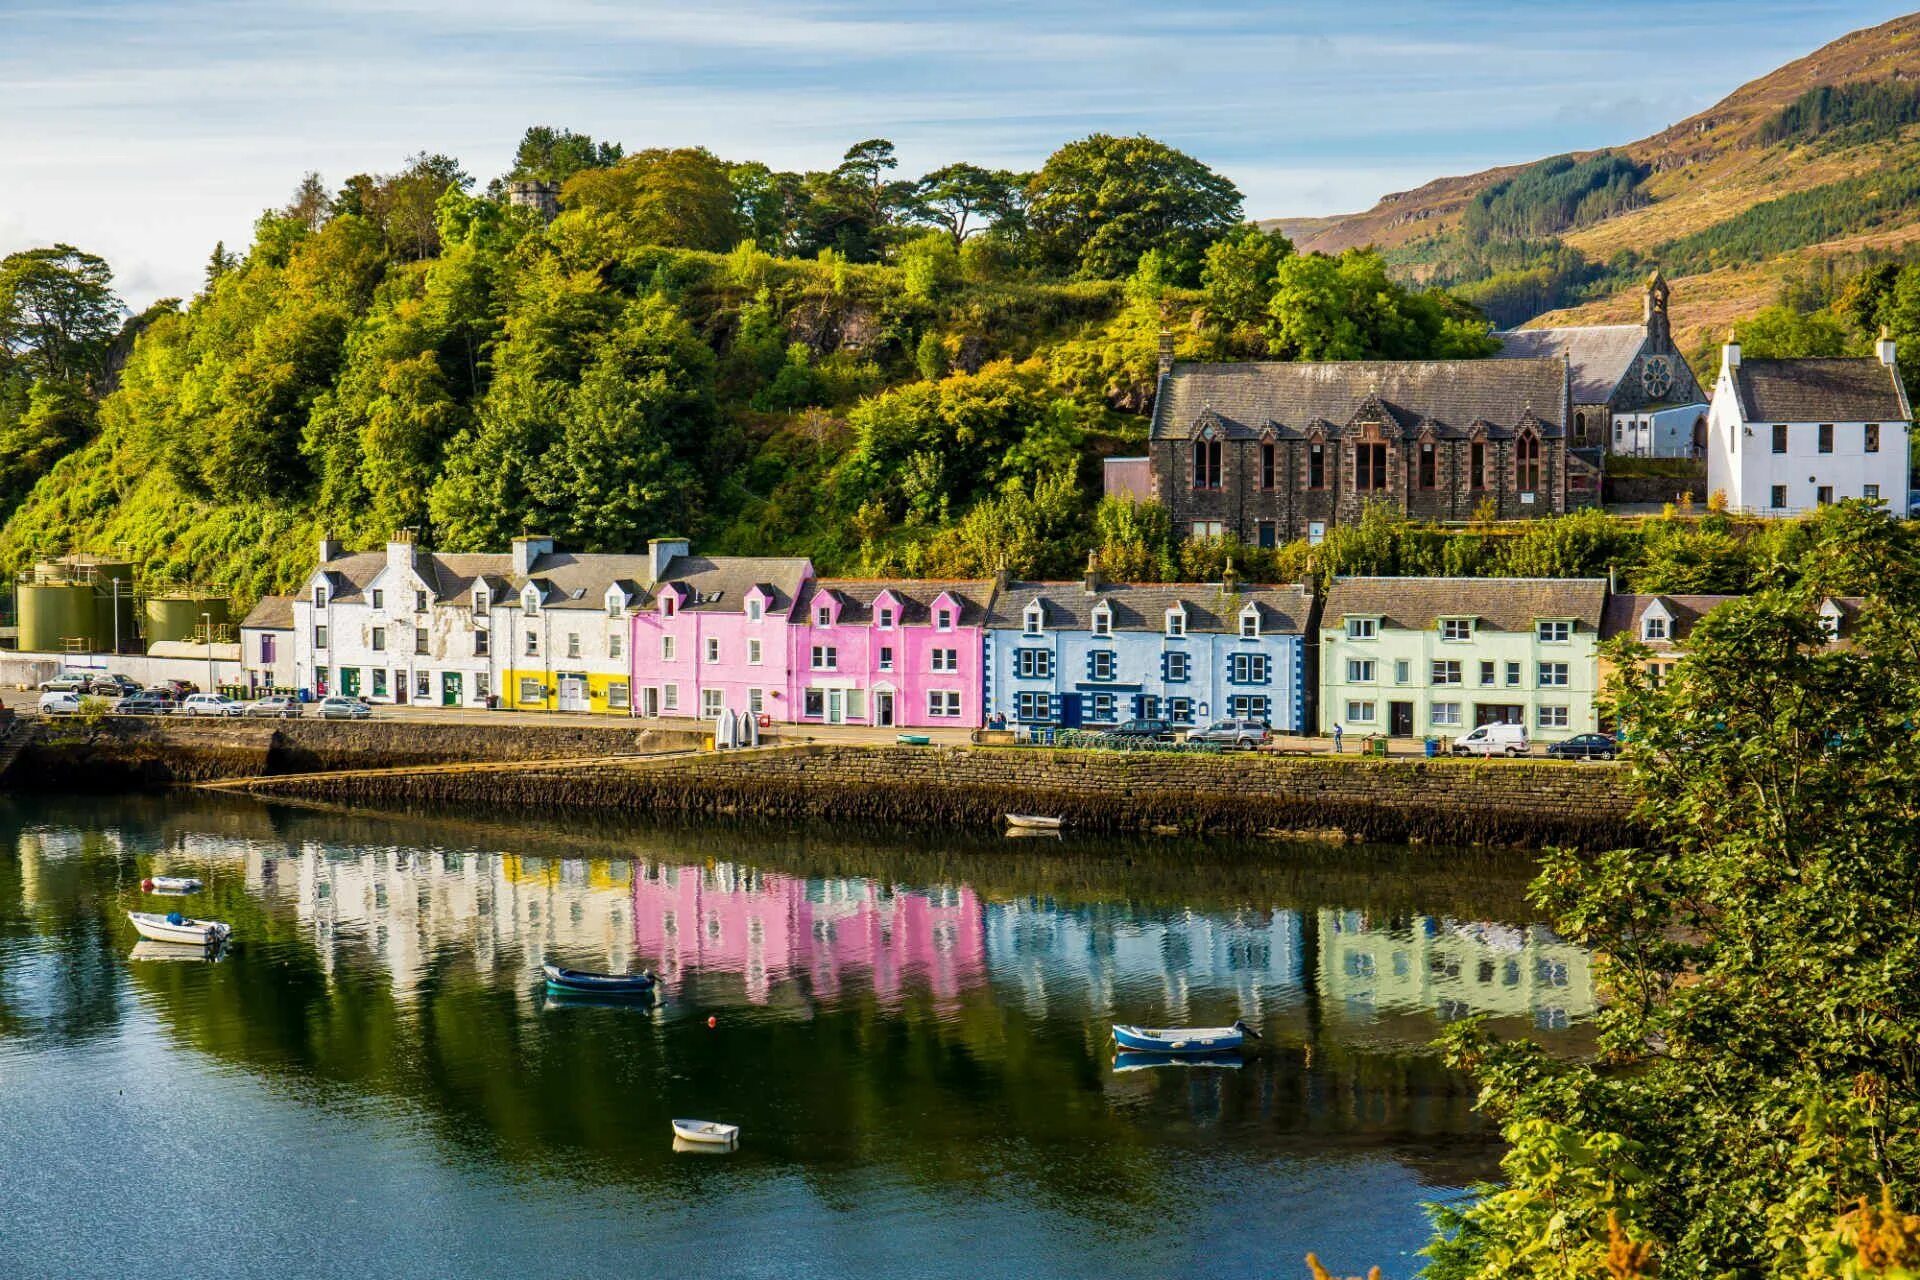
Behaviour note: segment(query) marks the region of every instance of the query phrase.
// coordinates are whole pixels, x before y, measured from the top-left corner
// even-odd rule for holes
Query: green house
[[[1348,577],[1335,579],[1327,593],[1320,634],[1319,715],[1323,734],[1339,726],[1345,734],[1452,738],[1487,723],[1521,723],[1535,740],[1554,741],[1598,728],[1598,638],[1609,586],[1604,579],[1516,579]]]

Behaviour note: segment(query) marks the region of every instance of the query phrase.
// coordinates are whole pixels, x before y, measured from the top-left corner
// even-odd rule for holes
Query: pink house
[[[691,556],[684,541],[657,540],[650,544],[655,576],[645,601],[632,618],[631,664],[634,714],[645,717],[682,717],[711,720],[725,710],[789,722],[799,718],[791,697],[789,620],[812,578],[811,562],[803,558]]]
[[[983,723],[982,672],[985,615],[994,584],[989,581],[911,581],[819,579],[808,584],[793,617],[790,696],[795,722],[868,724],[880,727],[977,727]]]

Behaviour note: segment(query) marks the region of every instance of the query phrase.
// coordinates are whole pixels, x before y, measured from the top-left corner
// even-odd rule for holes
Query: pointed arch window
[[[1222,443],[1210,425],[1193,441],[1193,487],[1197,490],[1220,490],[1223,486],[1223,468]]]
[[[1536,492],[1541,486],[1540,438],[1533,431],[1527,430],[1520,434],[1515,443],[1515,488],[1521,492]]]
[[[1387,446],[1383,443],[1362,443],[1355,444],[1354,464],[1355,488],[1360,491],[1371,491],[1384,490],[1388,487],[1387,466]]]

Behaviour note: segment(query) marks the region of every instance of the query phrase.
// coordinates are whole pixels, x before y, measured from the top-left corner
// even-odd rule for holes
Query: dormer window
[[[1031,636],[1037,636],[1042,634],[1044,629],[1043,611],[1039,603],[1035,602],[1027,607],[1024,616],[1024,634]]]
[[[1178,608],[1168,609],[1165,615],[1165,634],[1170,637],[1183,637],[1186,633],[1186,616],[1184,610]]]
[[[1376,637],[1377,629],[1377,620],[1370,617],[1358,617],[1346,619],[1346,635],[1349,640],[1370,640]]]
[[[1473,625],[1471,619],[1455,618],[1441,619],[1440,626],[1441,638],[1446,641],[1468,641],[1472,639]]]
[[[527,612],[537,612],[539,607],[539,595],[536,589],[529,586],[523,594],[522,599],[522,607]]]
[[[817,626],[824,627],[832,625],[832,612],[830,606],[822,605],[816,609],[815,620]]]
[[[1650,613],[1643,618],[1642,637],[1644,641],[1666,641],[1669,637],[1668,619],[1664,614]]]
[[[1111,610],[1103,603],[1094,610],[1092,616],[1092,630],[1094,635],[1103,637],[1112,635],[1112,617]]]
[[[746,616],[750,622],[762,622],[764,611],[764,605],[762,599],[757,595],[750,598],[747,602]]]
[[[1537,623],[1536,636],[1541,643],[1567,643],[1571,641],[1572,622],[1567,620],[1542,620]]]
[[[954,624],[954,611],[950,608],[942,608],[936,611],[936,626],[938,631],[945,632],[952,631]]]
[[[1258,610],[1255,606],[1249,605],[1239,614],[1239,634],[1241,638],[1256,639],[1260,637],[1260,618]]]
[[[877,624],[880,629],[887,630],[893,629],[895,622],[895,609],[883,606],[877,610]]]
[[[315,586],[313,590],[313,608],[318,609],[324,609],[328,606],[329,593],[328,588],[324,586]]]
[[[1838,608],[1831,601],[1823,602],[1820,612],[1820,628],[1829,642],[1836,640],[1840,637],[1841,616]]]
[[[661,612],[663,617],[670,618],[676,616],[678,600],[677,595],[668,591],[661,596]]]
[[[473,610],[476,616],[484,615],[490,611],[490,595],[485,589],[475,591],[473,599]]]
[[[606,615],[610,618],[617,618],[622,615],[624,604],[624,596],[616,589],[610,589],[605,598]]]

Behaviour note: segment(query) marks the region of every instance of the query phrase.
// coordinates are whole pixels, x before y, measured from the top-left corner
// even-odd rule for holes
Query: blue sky
[[[192,291],[215,240],[243,246],[258,210],[282,202],[305,170],[318,169],[333,186],[357,171],[390,171],[416,150],[454,153],[482,181],[500,172],[527,124],[550,123],[641,146],[693,144],[787,168],[829,167],[853,140],[891,137],[909,174],[959,159],[1030,169],[1060,142],[1094,131],[1150,133],[1195,154],[1239,183],[1251,216],[1345,212],[1435,176],[1641,138],[1845,32],[1899,15],[1895,4],[1710,0],[1447,4],[1352,0],[1341,5],[1202,0],[1194,4],[1075,0],[1071,3],[774,3],[769,0],[183,0],[0,0],[0,253],[62,239],[109,257],[130,303]]]

